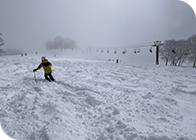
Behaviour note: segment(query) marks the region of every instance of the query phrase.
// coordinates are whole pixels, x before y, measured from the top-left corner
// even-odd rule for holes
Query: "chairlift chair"
[[[134,51],[135,55],[137,52],[135,48]]]
[[[137,53],[141,53],[139,52],[141,51],[139,47],[138,46]]]
[[[149,51],[152,53],[152,47],[150,47]]]
[[[126,48],[125,48],[122,53],[125,54],[127,52]]]
[[[115,48],[114,54],[118,53],[117,52]]]

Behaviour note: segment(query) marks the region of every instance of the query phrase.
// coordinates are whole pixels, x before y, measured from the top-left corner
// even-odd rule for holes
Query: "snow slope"
[[[6,56],[0,57],[0,119],[2,127],[6,133],[11,137],[18,140],[195,140],[196,138],[196,76],[195,69],[188,67],[157,66],[153,64],[135,64],[122,62],[118,64],[114,62],[94,60],[76,59],[72,59],[61,56],[55,58],[49,53],[47,57],[52,64],[53,74],[57,82],[50,83],[44,80],[42,69],[36,72],[37,83],[35,83],[33,69],[39,65],[41,55],[32,55],[34,54],[23,57],[19,56]]]

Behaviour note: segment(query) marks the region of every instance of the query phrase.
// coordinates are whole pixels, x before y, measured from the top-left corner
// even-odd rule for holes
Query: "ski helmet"
[[[43,56],[42,55],[41,60],[45,60],[45,57]]]

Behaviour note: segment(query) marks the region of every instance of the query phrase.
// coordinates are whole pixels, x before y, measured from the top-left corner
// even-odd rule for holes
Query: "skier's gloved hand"
[[[32,71],[35,72],[37,70],[35,69]]]

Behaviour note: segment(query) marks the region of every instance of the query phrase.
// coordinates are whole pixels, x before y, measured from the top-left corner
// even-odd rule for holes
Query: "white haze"
[[[107,48],[116,47],[124,47],[129,45],[157,41],[155,40],[178,39],[186,39],[196,33],[196,26],[195,15],[191,7],[184,3],[176,0],[129,0],[106,0],[93,1],[89,0],[78,1],[62,0],[41,0],[43,1],[36,0],[32,1],[20,0],[15,1],[1,0],[0,9],[0,31],[3,35],[2,37],[5,42],[4,48],[20,49],[24,52],[28,52],[45,51],[45,44],[48,40],[52,40],[57,36],[68,37],[76,41],[76,45],[83,48],[90,47],[109,47]]]

